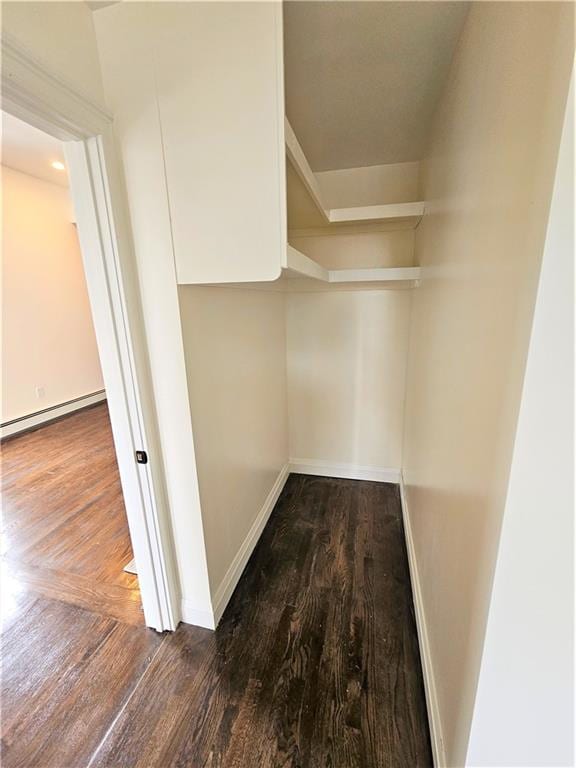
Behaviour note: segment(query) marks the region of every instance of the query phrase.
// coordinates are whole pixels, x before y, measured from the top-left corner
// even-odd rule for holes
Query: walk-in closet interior
[[[290,471],[402,484],[410,556],[418,578],[424,650],[432,719],[442,723],[435,750],[446,755],[447,765],[463,765],[468,742],[547,219],[572,61],[572,6],[568,3],[369,2],[122,3],[96,11],[94,18],[107,104],[112,114],[124,172],[181,586],[183,620],[206,626],[219,620]]]

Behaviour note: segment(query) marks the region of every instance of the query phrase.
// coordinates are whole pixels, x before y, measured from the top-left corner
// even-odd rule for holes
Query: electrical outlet
[[[42,386],[37,386],[35,390],[36,394],[37,399],[43,399],[45,396],[45,388]]]

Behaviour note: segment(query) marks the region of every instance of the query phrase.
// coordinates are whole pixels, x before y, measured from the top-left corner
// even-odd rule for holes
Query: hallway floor
[[[216,633],[183,625],[173,634],[161,635],[91,605],[59,598],[25,581],[11,594],[12,606],[4,627],[2,697],[2,756],[4,768],[188,767],[292,768],[409,768],[432,765],[423,687],[397,487],[393,485],[291,475]],[[43,495],[48,511],[55,500],[46,489],[56,482],[57,458],[45,452],[30,471],[46,491]],[[78,477],[56,495],[64,507],[78,486],[98,488],[105,495],[106,478],[101,474]],[[8,517],[9,542],[19,551],[21,541]],[[53,426],[65,431],[72,418]]]

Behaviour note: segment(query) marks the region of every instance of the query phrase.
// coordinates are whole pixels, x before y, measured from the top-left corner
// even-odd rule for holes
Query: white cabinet
[[[153,3],[152,7],[157,95],[178,283],[187,284],[269,281],[279,278],[286,242],[284,115],[282,50],[282,3]]]

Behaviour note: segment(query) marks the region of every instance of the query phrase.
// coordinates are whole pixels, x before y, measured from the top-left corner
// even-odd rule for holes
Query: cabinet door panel
[[[178,283],[207,283],[273,280],[279,276],[286,239],[284,138],[283,133],[282,15],[280,3],[221,3],[194,2],[155,4],[157,87],[165,157]]]

